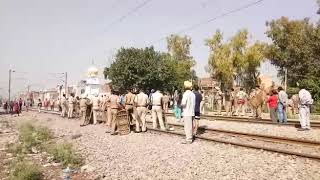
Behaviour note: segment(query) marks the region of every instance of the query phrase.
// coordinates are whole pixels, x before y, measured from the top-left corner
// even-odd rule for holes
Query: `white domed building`
[[[98,96],[102,94],[107,94],[109,93],[109,89],[106,86],[111,82],[109,82],[102,77],[99,77],[99,69],[93,66],[89,67],[91,68],[88,68],[86,75],[87,76],[85,80],[81,80],[78,84],[76,88],[76,92],[75,94],[80,97],[83,93],[84,94],[88,95],[89,98],[91,98],[98,95]]]

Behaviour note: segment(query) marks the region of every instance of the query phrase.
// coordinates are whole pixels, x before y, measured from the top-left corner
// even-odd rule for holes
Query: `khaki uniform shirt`
[[[88,105],[90,105],[90,100],[87,98],[81,98],[80,101],[80,107],[81,111],[86,111]]]
[[[163,97],[163,101],[164,103],[168,103],[170,101],[170,97],[168,95],[164,95]]]
[[[66,98],[64,97],[62,97],[60,102],[62,107],[66,106]]]
[[[119,96],[115,95],[111,95],[109,99],[110,104],[110,108],[114,109],[118,109],[119,107],[120,100]]]
[[[137,105],[137,107],[145,107],[149,104],[149,100],[148,95],[144,94],[146,93],[141,92],[137,95],[136,96],[134,101]]]
[[[70,96],[68,100],[69,107],[73,106],[75,102],[75,98],[71,96]]]
[[[125,97],[125,104],[128,105],[133,105],[134,103],[135,95],[130,92],[126,94]]]
[[[99,109],[99,105],[100,101],[98,97],[94,97],[92,100],[92,106],[94,110],[98,110]]]

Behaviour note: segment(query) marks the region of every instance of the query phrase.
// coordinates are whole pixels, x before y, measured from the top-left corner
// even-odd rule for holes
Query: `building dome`
[[[93,66],[89,68],[87,72],[88,77],[97,77],[98,75],[99,70],[95,67]]]

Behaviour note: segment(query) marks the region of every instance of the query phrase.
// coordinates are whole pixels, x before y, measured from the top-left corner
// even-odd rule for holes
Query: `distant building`
[[[205,90],[210,90],[214,89],[214,87],[218,86],[218,83],[216,79],[209,77],[205,78],[199,78],[199,85],[200,89]]]

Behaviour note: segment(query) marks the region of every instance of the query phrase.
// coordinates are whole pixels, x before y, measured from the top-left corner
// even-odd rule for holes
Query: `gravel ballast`
[[[98,125],[91,125],[80,128],[80,120],[73,120],[63,119],[56,115],[44,114],[39,114],[34,112],[30,112],[14,118],[21,122],[25,120],[38,119],[37,123],[50,127],[54,132],[56,136],[63,137],[75,143],[82,154],[86,157],[88,169],[94,172],[97,176],[104,177],[104,179],[247,179],[320,179],[320,171],[319,173],[320,162],[314,160],[258,150],[250,149],[223,144],[204,141],[196,141],[190,145],[180,144],[183,140],[182,137],[150,132],[137,134],[133,133],[125,136],[112,136],[105,133],[106,128],[104,124]],[[233,126],[229,125],[229,129],[232,130]],[[75,136],[76,134],[78,138],[71,138]]]

